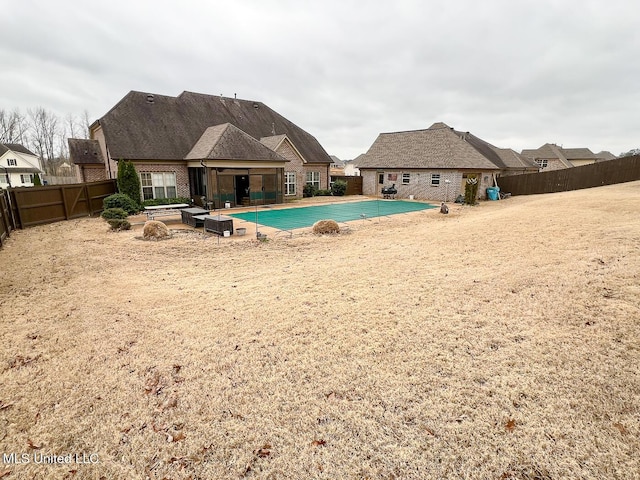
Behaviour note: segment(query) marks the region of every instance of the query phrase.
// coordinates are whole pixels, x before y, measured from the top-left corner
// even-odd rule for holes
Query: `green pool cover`
[[[229,216],[281,230],[290,230],[312,226],[318,220],[332,219],[339,223],[367,218],[371,218],[436,208],[434,205],[419,202],[396,200],[373,200],[369,201],[348,202],[314,206],[273,209],[258,206],[257,211],[229,214]]]

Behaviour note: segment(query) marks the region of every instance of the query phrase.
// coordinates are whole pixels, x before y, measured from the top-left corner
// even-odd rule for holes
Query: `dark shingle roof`
[[[615,155],[608,151],[602,151],[598,153],[597,152],[596,156],[598,159],[605,160],[610,160],[618,158]]]
[[[9,150],[14,152],[28,154],[34,156],[38,156],[32,152],[22,145],[18,144],[7,143],[3,144],[0,143],[0,155],[4,155]]]
[[[483,140],[468,132],[459,132],[454,132],[463,140],[469,143],[480,153],[486,158],[498,167],[506,170],[510,169],[538,171],[539,167],[531,160],[519,154],[511,149],[505,149],[499,148]]]
[[[407,168],[458,169],[478,169],[495,170],[499,168],[469,143],[461,139],[452,128],[443,123],[439,122],[433,124],[429,129],[380,134],[363,158],[358,157],[358,168]]]
[[[596,155],[588,148],[564,148],[554,144],[548,143],[536,149],[526,149],[522,151],[522,155],[534,159],[559,159],[565,166],[570,167],[574,166],[568,161],[573,160],[581,160],[585,159],[594,160],[601,158]]]
[[[68,139],[69,153],[71,162],[75,164],[104,164],[104,159],[99,144],[97,140],[81,139],[72,139]]]
[[[267,106],[260,102],[207,95],[189,92],[184,92],[177,97],[150,94],[132,91],[98,121],[104,130],[111,157],[130,159],[184,159],[209,127],[226,123],[230,123],[256,139],[285,133],[308,163],[331,163],[330,157],[314,137]]]
[[[564,148],[560,148],[563,154],[568,160],[584,159],[596,159],[596,157],[593,153],[589,148],[572,148],[566,149]]]
[[[210,127],[206,130],[191,150],[185,157],[188,160],[253,160],[276,161],[282,162],[287,160],[282,157],[259,141],[239,129],[232,124],[226,123],[221,125]]]

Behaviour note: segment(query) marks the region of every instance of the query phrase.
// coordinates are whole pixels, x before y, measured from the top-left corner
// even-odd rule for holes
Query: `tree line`
[[[13,110],[0,109],[0,143],[7,144],[21,144],[39,157],[41,163],[40,167],[48,175],[61,175],[60,167],[69,160],[68,138],[89,138],[89,128],[91,124],[89,114],[86,110],[79,116],[71,114],[61,117],[42,107],[27,109],[25,114],[17,108]]]

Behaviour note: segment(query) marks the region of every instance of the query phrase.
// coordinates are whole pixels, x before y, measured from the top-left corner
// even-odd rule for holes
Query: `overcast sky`
[[[617,154],[640,146],[640,2],[633,0],[520,0],[394,1],[308,0],[142,1],[0,0],[0,109],[43,107],[61,116],[88,111],[91,119],[98,119],[131,90],[176,96],[184,90],[261,101],[316,137],[329,153],[347,160],[367,151],[379,133],[427,128],[435,122],[443,122],[504,148],[536,148],[548,142],[568,147],[587,147],[596,152],[607,150]]]

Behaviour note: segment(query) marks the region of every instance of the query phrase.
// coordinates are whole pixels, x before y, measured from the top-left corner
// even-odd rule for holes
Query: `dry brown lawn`
[[[211,479],[623,479],[640,478],[640,182],[565,193],[522,197],[470,207],[453,206],[448,217],[433,210],[353,223],[350,230],[333,236],[318,236],[306,231],[265,241],[210,238],[185,230],[168,241],[140,241],[141,227],[112,234],[98,217],[63,222],[15,232],[0,253],[0,456],[0,478]],[[75,455],[89,463],[41,464],[44,455]],[[13,464],[6,456],[24,454],[29,463]]]

